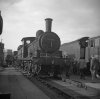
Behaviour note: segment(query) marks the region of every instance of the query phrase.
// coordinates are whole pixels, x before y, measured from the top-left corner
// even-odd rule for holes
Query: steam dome
[[[39,37],[43,34],[44,34],[44,31],[42,30],[38,30],[36,33],[36,37],[38,38]]]

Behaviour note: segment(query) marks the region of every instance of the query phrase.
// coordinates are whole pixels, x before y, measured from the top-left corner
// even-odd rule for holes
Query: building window
[[[26,43],[29,44],[30,42],[30,40],[27,40]]]
[[[91,40],[91,47],[95,47],[95,43],[94,40]]]
[[[99,39],[95,39],[95,46],[99,46]]]

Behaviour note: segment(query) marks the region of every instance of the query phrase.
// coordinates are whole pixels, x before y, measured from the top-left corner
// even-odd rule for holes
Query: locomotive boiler
[[[55,52],[59,49],[60,45],[60,39],[56,33],[52,32],[51,31],[51,25],[52,19],[49,18],[44,20],[46,20],[46,32],[42,35],[40,36],[39,41],[39,45],[42,51],[46,53],[51,53],[51,54]]]

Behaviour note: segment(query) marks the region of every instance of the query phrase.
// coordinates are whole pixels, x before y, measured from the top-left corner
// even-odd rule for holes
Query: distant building
[[[0,66],[3,64],[4,60],[4,43],[0,42]]]
[[[4,52],[4,63],[8,54],[9,55],[12,56],[13,54],[12,49],[5,49]]]
[[[11,49],[5,49],[4,52],[4,57],[6,57],[8,55],[13,55],[13,53]]]
[[[7,49],[7,55],[13,55],[13,53],[11,49]]]
[[[65,57],[69,55],[71,55],[77,59],[77,61],[80,57],[80,48],[79,41],[77,40],[67,43],[65,43],[61,45],[60,50],[62,51],[63,57]]]
[[[100,36],[96,36],[96,37],[89,38],[87,41],[87,46],[85,50],[85,57],[86,62],[88,62],[89,61],[91,56],[96,57],[99,59],[100,62]],[[62,52],[63,53],[63,57],[69,55],[75,56],[75,59],[78,60],[80,59],[80,53],[82,54],[83,53],[84,55],[84,53],[81,49],[81,52],[80,49],[79,39],[76,40],[68,43],[66,43],[62,44],[60,48],[60,49]]]
[[[88,49],[88,53],[90,59],[91,56],[96,57],[99,59],[100,62],[100,36],[95,36],[97,37],[93,37],[89,39]]]

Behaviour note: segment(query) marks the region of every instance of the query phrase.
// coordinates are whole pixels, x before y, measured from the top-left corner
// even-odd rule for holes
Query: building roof
[[[84,40],[90,37],[83,37],[78,39],[77,40],[66,43],[64,43],[60,46],[68,45],[66,44],[71,44],[75,43],[80,40]]]
[[[96,36],[94,37],[89,38],[91,39],[95,39],[100,38],[100,36]]]

